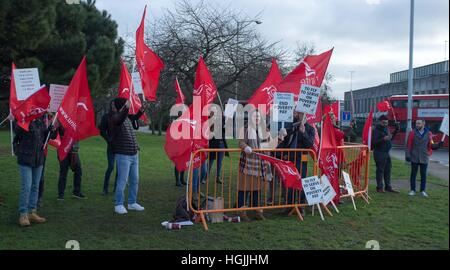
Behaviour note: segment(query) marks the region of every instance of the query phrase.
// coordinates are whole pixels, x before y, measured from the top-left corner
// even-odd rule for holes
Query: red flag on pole
[[[323,114],[329,114],[331,111],[335,116],[337,121],[340,121],[340,103],[341,102],[337,101],[333,103],[324,107]]]
[[[372,128],[373,122],[373,110],[371,110],[371,111],[368,118],[365,123],[365,125],[363,131],[362,140],[363,144],[369,146],[369,150],[371,147]]]
[[[178,171],[183,171],[187,170],[190,162],[191,154],[200,149],[204,149],[208,148],[208,142],[207,135],[201,130],[207,120],[208,122],[208,116],[202,116],[202,110],[213,102],[217,95],[217,90],[214,82],[202,58],[200,58],[196,73],[196,80],[194,84],[194,104],[190,106],[188,110],[178,119],[173,122],[169,127],[166,134],[166,139],[165,150],[167,155],[175,164]],[[196,168],[200,167],[206,157],[205,155],[195,157],[193,167]],[[200,102],[196,103],[196,98],[200,98]]]
[[[279,175],[286,188],[292,188],[300,191],[302,190],[301,177],[298,171],[293,162],[289,161],[281,160],[276,158],[261,154],[257,154],[261,159],[268,162],[275,168]]]
[[[378,111],[383,112],[387,112],[393,109],[392,108],[392,107],[389,101],[385,100],[387,101],[383,101],[377,104],[377,107]]]
[[[340,195],[339,179],[338,158],[338,152],[334,129],[334,127],[329,116],[327,115],[323,123],[322,130],[322,134],[320,151],[319,158],[319,165],[321,172],[327,176],[337,195],[333,200],[336,203],[338,203]]]
[[[334,49],[332,49],[319,55],[312,55],[308,56],[290,73],[277,85],[277,91],[282,92],[286,92],[295,94],[295,99],[297,102],[302,85],[305,84],[317,87],[321,87],[323,81]]]
[[[13,62],[12,64],[12,68],[10,82],[10,97],[9,101],[10,105],[10,110],[11,112],[15,110],[21,103],[17,98],[16,90],[15,86],[14,71],[16,68],[16,66]]]
[[[260,103],[266,105],[266,114],[270,113],[270,107],[272,106],[274,97],[276,90],[276,85],[282,81],[282,76],[275,58],[272,61],[272,65],[268,75],[266,79],[263,83],[255,92],[251,98],[249,99],[248,104],[252,104],[256,109]]]
[[[17,121],[17,124],[28,132],[30,123],[35,119],[39,118],[47,112],[50,103],[50,99],[51,99],[46,87],[42,85],[41,89],[36,92],[29,97],[24,101],[21,102],[17,107],[12,110],[12,113]]]
[[[139,73],[141,77],[142,87],[144,94],[145,98],[150,101],[156,101],[156,93],[158,86],[160,74],[161,70],[164,68],[164,64],[157,54],[152,51],[144,42],[144,30],[146,11],[146,6],[144,12],[141,23],[136,33],[136,54],[137,68]]]
[[[176,78],[175,85],[175,89],[177,93],[177,97],[176,102],[177,105],[184,104],[185,102],[185,97],[182,91],[179,83],[178,78]]]
[[[58,155],[61,161],[66,157],[70,150],[72,145],[76,141],[80,141],[93,136],[99,135],[99,132],[95,124],[95,116],[87,78],[86,57],[84,57],[73,78],[62,101],[57,113],[57,118],[65,130],[64,136],[62,139],[62,143],[58,150]]]
[[[131,75],[128,71],[126,64],[122,60],[121,65],[122,65],[120,78],[119,89],[118,97],[130,100],[131,104],[129,112],[130,115],[134,115],[138,113],[142,106],[142,103],[139,97],[136,93],[134,87]],[[147,123],[149,119],[145,113],[141,116],[141,120]]]

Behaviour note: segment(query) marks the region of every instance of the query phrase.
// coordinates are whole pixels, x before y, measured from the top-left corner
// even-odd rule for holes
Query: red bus
[[[433,141],[439,141],[442,139],[443,133],[439,131],[444,116],[449,113],[449,94],[436,94],[434,95],[413,95],[413,128],[415,124],[416,119],[424,119],[426,122],[426,126],[433,132]],[[403,145],[405,144],[405,133],[407,126],[407,111],[408,95],[396,95],[390,97],[389,100],[391,102],[395,116],[400,125],[400,133],[395,137],[393,142],[394,144]],[[390,125],[393,126],[394,122],[394,117],[392,111],[387,114],[390,121]],[[446,136],[444,146],[448,148],[449,138]]]

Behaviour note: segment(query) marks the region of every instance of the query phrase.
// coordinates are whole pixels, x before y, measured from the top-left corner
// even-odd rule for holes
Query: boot
[[[256,212],[255,219],[258,220],[262,221],[266,220],[266,219],[263,214],[263,210],[257,210]]]
[[[27,214],[21,214],[19,219],[19,223],[21,227],[27,227],[31,225]]]
[[[246,211],[243,211],[239,213],[240,218],[242,222],[250,222],[250,220],[247,215]]]
[[[33,223],[45,223],[46,221],[46,219],[39,216],[38,216],[36,211],[32,211],[32,213],[28,214],[28,220]]]
[[[179,181],[176,181],[176,185],[177,187],[181,187],[182,185],[183,184]]]

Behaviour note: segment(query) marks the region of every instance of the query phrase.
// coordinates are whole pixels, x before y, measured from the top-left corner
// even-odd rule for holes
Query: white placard
[[[273,111],[273,121],[276,122],[283,122],[292,123],[293,121],[293,111],[295,106],[294,99],[294,94],[290,93],[282,93],[278,92],[274,94]]]
[[[352,196],[353,198],[355,195],[353,188],[353,187],[350,176],[349,174],[343,171],[342,172],[348,194]]]
[[[323,195],[322,202],[326,205],[328,205],[335,197],[337,195],[328,178],[325,174],[321,178]]]
[[[226,104],[224,115],[227,118],[232,118],[234,117],[234,113],[236,112],[239,101],[231,98],[227,101],[229,102]]]
[[[51,84],[50,87],[50,92],[49,92],[51,99],[49,112],[57,112],[65,95],[66,91],[67,93],[68,86],[63,85],[59,85]]]
[[[297,112],[300,112],[312,115],[315,115],[316,113],[317,108],[321,90],[319,87],[315,87],[310,85],[303,84],[301,88],[301,89],[298,102],[296,109]]]
[[[26,69],[15,69],[13,72],[15,83],[17,99],[20,101],[25,100],[41,88],[38,69],[36,68],[30,68]]]
[[[134,89],[136,94],[144,94],[143,91],[142,84],[139,72],[135,72],[133,73],[132,74],[132,78]]]
[[[446,135],[449,136],[449,116],[450,115],[446,114],[443,119],[443,121],[441,125],[440,130],[442,132]]]
[[[322,185],[318,177],[319,176],[312,176],[314,177],[302,178],[302,184],[305,195],[308,202],[310,206],[322,203],[323,192],[322,189]]]
[[[436,118],[445,117],[445,115],[449,113],[449,110],[447,109],[440,109],[437,108],[433,109],[418,109],[418,113],[417,114],[419,118]]]

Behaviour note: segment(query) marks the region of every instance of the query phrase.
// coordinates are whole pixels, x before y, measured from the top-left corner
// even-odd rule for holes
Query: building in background
[[[375,109],[377,103],[395,95],[407,95],[408,79],[408,70],[392,73],[390,76],[390,82],[388,83],[373,87],[356,90],[353,91],[355,106],[355,119],[361,119],[367,117],[371,109]],[[449,93],[449,61],[445,61],[419,67],[414,69],[414,95],[447,94]],[[351,94],[350,91],[345,92],[345,111],[351,111]]]

